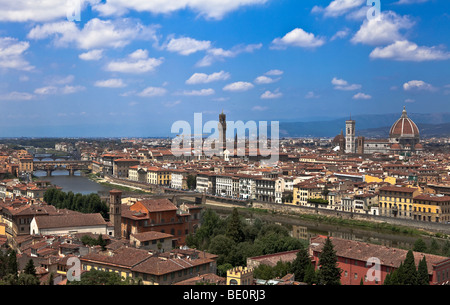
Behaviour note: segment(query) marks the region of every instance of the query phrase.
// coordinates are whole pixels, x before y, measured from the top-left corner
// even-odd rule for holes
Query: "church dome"
[[[402,115],[392,126],[390,130],[390,138],[398,138],[396,139],[405,138],[419,138],[419,130],[417,126],[408,116],[405,108],[403,109]]]

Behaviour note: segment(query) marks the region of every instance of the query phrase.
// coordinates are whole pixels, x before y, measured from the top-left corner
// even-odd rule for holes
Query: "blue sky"
[[[194,113],[202,112],[204,121],[215,120],[223,109],[228,120],[299,121],[345,117],[350,114],[399,113],[405,105],[410,113],[449,112],[450,82],[448,71],[450,67],[450,2],[445,0],[380,0],[381,8],[378,19],[368,18],[366,0],[134,0],[86,0],[12,1],[0,0],[0,106],[2,110],[0,136],[169,136],[172,124],[178,120],[193,121]],[[67,20],[72,7],[80,7],[79,20]]]

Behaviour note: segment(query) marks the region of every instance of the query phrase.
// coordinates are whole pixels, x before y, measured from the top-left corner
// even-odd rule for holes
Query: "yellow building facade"
[[[229,269],[227,272],[227,282],[226,280],[227,285],[252,285],[253,281],[253,269],[245,267],[234,267],[236,268]]]

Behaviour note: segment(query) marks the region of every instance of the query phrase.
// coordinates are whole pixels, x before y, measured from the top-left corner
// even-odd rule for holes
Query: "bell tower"
[[[118,190],[111,190],[110,192],[109,207],[109,214],[110,220],[112,223],[114,227],[114,237],[119,238],[121,238],[121,218],[122,202],[121,204],[122,191]]]
[[[345,153],[349,154],[356,153],[356,149],[355,132],[355,121],[351,119],[350,115],[350,119],[346,121],[346,128],[345,145],[346,145],[345,149]]]
[[[221,140],[222,145],[221,152],[222,154],[226,149],[226,131],[227,127],[226,120],[226,116],[223,112],[223,109],[222,112],[219,116],[219,122],[218,126],[219,132],[219,144]]]

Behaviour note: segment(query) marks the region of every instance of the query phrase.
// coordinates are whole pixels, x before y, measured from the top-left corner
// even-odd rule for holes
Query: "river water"
[[[69,176],[69,172],[64,170],[56,170],[52,172],[52,176],[45,176],[48,174],[44,171],[35,171],[34,175],[40,179],[38,180],[48,181],[54,185],[60,186],[65,193],[71,191],[74,193],[80,193],[86,195],[92,193],[97,193],[99,194],[107,192],[111,189],[98,183],[91,180],[84,176],[78,171],[74,172],[74,176]],[[43,161],[53,161],[50,159],[43,159]]]
[[[275,218],[269,216],[269,221],[278,223],[289,227],[292,236],[304,240],[309,240],[310,237],[318,235],[327,235],[341,238],[378,244],[391,247],[411,249],[418,237],[400,233],[394,233],[383,231],[361,229],[356,227],[334,225],[302,220],[297,218],[279,216]],[[45,171],[37,171],[33,173],[41,180],[49,181],[53,184],[62,187],[63,191],[67,192],[71,191],[75,193],[88,194],[92,193],[105,194],[111,189],[95,182],[80,174],[80,172],[75,172],[74,176],[69,176],[68,171],[53,171],[52,177],[47,177]],[[423,237],[422,238],[429,246],[431,238]],[[219,208],[221,215],[228,214],[230,210],[226,211]],[[442,247],[443,241],[437,241]],[[249,220],[255,216],[251,215]]]

